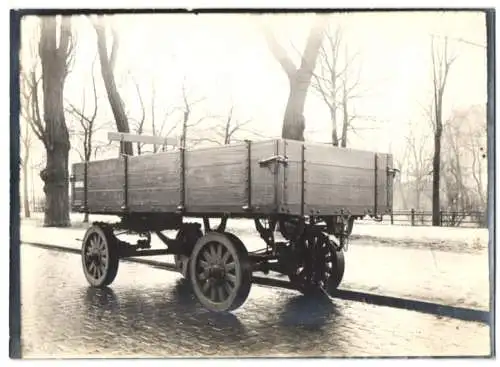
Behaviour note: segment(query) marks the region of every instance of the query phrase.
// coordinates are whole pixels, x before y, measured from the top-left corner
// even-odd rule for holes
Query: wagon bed
[[[233,217],[246,217],[258,215],[285,214],[297,216],[308,215],[327,216],[345,214],[357,216],[386,214],[392,209],[392,155],[280,139],[189,150],[179,150],[146,155],[122,157],[74,164],[72,184],[72,210],[78,212],[119,215],[127,212],[146,213],[182,213],[186,215],[217,215],[228,213]]]

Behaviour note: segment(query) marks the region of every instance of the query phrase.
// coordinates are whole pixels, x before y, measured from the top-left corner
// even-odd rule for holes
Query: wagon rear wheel
[[[331,243],[327,235],[320,231],[314,228],[307,228],[300,242],[295,244],[295,270],[289,276],[290,281],[298,290],[304,294],[311,294],[323,289],[331,296],[335,293],[343,278],[345,267],[344,255],[342,251],[337,251]]]
[[[206,308],[213,311],[231,311],[241,306],[246,300],[250,292],[252,281],[252,271],[248,253],[243,243],[234,235],[227,233],[210,232],[201,238],[195,245],[190,261],[190,277],[194,292],[201,304]]]
[[[118,272],[119,259],[116,239],[111,229],[105,226],[93,225],[88,229],[82,242],[81,255],[84,274],[89,284],[93,287],[97,287],[101,288],[110,285],[114,280]]]

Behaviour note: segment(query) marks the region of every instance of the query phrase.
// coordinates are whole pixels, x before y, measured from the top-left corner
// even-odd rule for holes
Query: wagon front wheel
[[[110,228],[104,226],[94,225],[88,229],[82,242],[81,255],[84,274],[89,284],[93,287],[101,288],[110,285],[114,280],[117,274],[118,269],[119,259],[117,248],[117,241]]]
[[[194,248],[190,261],[190,278],[194,292],[201,304],[206,308],[212,311],[231,311],[241,306],[246,300],[250,292],[252,281],[252,271],[248,253],[244,245],[236,236],[226,233],[211,232],[199,239]]]

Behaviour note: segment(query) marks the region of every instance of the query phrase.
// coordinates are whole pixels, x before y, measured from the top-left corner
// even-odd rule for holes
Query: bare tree
[[[440,185],[441,163],[441,143],[443,132],[443,99],[450,69],[456,57],[449,54],[448,47],[448,41],[445,37],[440,53],[434,42],[434,37],[432,37],[431,46],[431,50],[433,74],[433,116],[432,120],[434,131],[433,177],[433,184],[432,189],[433,193],[432,206],[432,226],[440,226]]]
[[[453,212],[448,220],[453,224],[458,225],[464,218],[486,210],[486,197],[483,179],[484,173],[483,169],[484,159],[481,149],[486,143],[486,127],[484,111],[477,111],[474,107],[466,110],[454,111],[451,118],[444,126],[443,138],[442,175],[445,196],[442,202],[446,209]]]
[[[55,16],[43,16],[41,20],[40,37],[38,51],[41,63],[43,99],[43,122],[41,117],[38,92],[39,81],[34,70],[31,73],[30,81],[32,96],[33,117],[31,124],[33,131],[43,144],[46,150],[46,167],[41,171],[40,175],[44,183],[44,190],[46,198],[44,225],[49,226],[63,227],[70,226],[69,209],[69,183],[68,158],[70,147],[69,135],[65,119],[63,98],[64,92],[64,86],[74,46],[74,39],[72,38],[71,21],[69,17],[62,17],[59,25]]]
[[[265,34],[270,50],[285,72],[288,78],[290,90],[285,112],[282,131],[282,138],[304,141],[305,119],[303,113],[306,98],[323,37],[326,20],[326,16],[318,15],[310,31],[301,59],[301,63],[299,68],[296,67],[283,46],[279,44],[272,31],[266,25],[264,28]]]
[[[26,112],[22,112],[23,117],[26,122],[27,123],[21,124],[21,149],[22,153],[21,160],[21,165],[23,181],[23,206],[24,214],[25,218],[30,218],[30,205],[28,185],[28,172],[30,161],[30,153],[32,142],[32,137],[31,133],[30,128],[27,121],[30,117],[25,115]],[[30,103],[24,99],[24,104],[28,105]]]
[[[407,174],[411,189],[415,194],[415,200],[414,205],[417,210],[422,210],[422,194],[424,193],[428,186],[432,163],[432,159],[430,154],[427,149],[428,148],[429,136],[423,132],[421,136],[416,136],[415,131],[417,130],[410,124],[410,132],[405,138],[409,156],[408,155]]]
[[[111,52],[108,56],[107,35],[107,26],[102,15],[92,21],[97,34],[97,44],[102,76],[107,93],[108,98],[115,120],[116,125],[118,132],[126,133],[130,133],[129,122],[125,110],[122,99],[119,93],[116,85],[114,72],[119,44],[119,40],[116,30],[110,27],[113,40],[111,48]],[[120,142],[120,154],[133,155],[133,146],[131,142]]]
[[[226,115],[218,118],[219,122],[216,126],[212,129],[215,136],[214,138],[205,137],[205,141],[209,141],[219,145],[228,145],[233,142],[242,141],[236,137],[237,133],[243,131],[244,127],[248,125],[252,120],[250,119],[242,120],[238,119],[235,115],[235,109],[234,104],[231,104]]]
[[[144,102],[141,91],[139,85],[137,81],[134,77],[131,77],[137,94],[140,106],[141,112],[141,117],[137,120],[133,118],[129,118],[129,120],[134,122],[134,129],[136,133],[140,135],[144,132],[146,116],[146,110]],[[137,155],[141,155],[142,151],[143,143],[138,142],[136,143],[137,151]],[[129,115],[127,112],[127,116]]]
[[[182,130],[180,140],[180,145],[183,149],[187,147],[188,137],[188,132],[190,129],[198,127],[201,123],[208,119],[218,118],[216,117],[218,116],[209,114],[203,116],[192,122],[192,117],[195,106],[201,102],[206,100],[206,98],[202,97],[195,100],[190,100],[186,86],[186,80],[184,80],[181,88],[182,92],[181,96],[182,100],[182,106],[174,108],[174,110],[182,111]],[[196,139],[190,139],[190,144],[195,145],[205,140],[205,138],[200,138]]]
[[[66,110],[75,118],[78,123],[74,136],[81,138],[81,144],[78,144],[73,147],[79,155],[81,160],[85,162],[89,162],[93,152],[95,156],[98,150],[102,144],[96,143],[95,140],[95,133],[101,128],[95,124],[98,110],[98,96],[94,69],[97,58],[95,58],[92,64],[92,68],[91,72],[92,78],[92,93],[93,99],[92,103],[93,107],[91,108],[90,113],[87,113],[86,94],[85,88],[82,93],[82,98],[81,107],[78,107],[69,101]],[[88,213],[85,213],[84,222],[88,222],[89,218]]]

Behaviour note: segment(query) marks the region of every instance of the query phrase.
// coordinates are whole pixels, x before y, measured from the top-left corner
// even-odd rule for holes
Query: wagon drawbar
[[[204,307],[214,311],[229,311],[240,307],[248,297],[254,272],[276,272],[286,275],[297,290],[306,294],[322,289],[332,296],[342,280],[345,267],[344,253],[355,220],[368,216],[378,220],[392,209],[392,186],[395,173],[391,155],[281,139],[276,139],[189,150],[183,148],[148,155],[128,156],[73,164],[71,181],[72,211],[82,213],[114,215],[121,219],[116,223],[94,222],[83,238],[81,254],[85,277],[92,287],[109,286],[116,278],[120,258],[173,254],[178,272],[190,280],[196,297]],[[249,252],[240,238],[225,229],[230,218],[243,218],[254,222],[255,229],[265,246],[261,250]],[[109,140],[139,141],[158,145],[176,143],[157,138],[113,133]],[[151,249],[151,234],[156,235],[165,245],[166,249]],[[139,237],[134,244],[119,238],[123,233]],[[172,239],[162,232],[176,230],[176,236]],[[202,223],[188,222],[188,218],[202,219]],[[283,240],[275,238],[279,231]],[[213,226],[214,218],[219,224]]]

